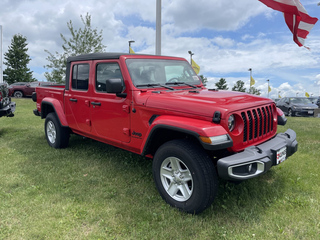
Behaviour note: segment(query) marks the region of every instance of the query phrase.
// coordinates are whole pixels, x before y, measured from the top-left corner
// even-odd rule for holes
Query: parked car
[[[14,83],[9,86],[9,96],[15,97],[18,98],[29,96],[32,96],[32,93],[35,92],[35,88],[38,86],[51,85],[54,83],[46,82],[41,82],[35,81],[37,82],[30,82],[32,83],[26,82],[20,82]]]
[[[303,97],[285,97],[280,99],[277,103],[277,107],[281,109],[287,116],[314,116],[314,110],[318,108],[318,106],[312,103],[309,98]]]
[[[14,116],[13,112],[14,113],[16,106],[17,105],[13,102],[11,102],[11,98],[8,95],[8,88],[6,83],[0,83],[0,117],[5,116],[9,117],[13,117]]]
[[[320,97],[309,97],[309,98],[313,104],[316,104],[320,109]]]
[[[281,110],[276,108],[275,104],[271,99],[239,92],[207,89],[188,62],[183,58],[154,55],[145,55],[107,52],[68,57],[65,86],[38,87],[32,97],[36,104],[34,114],[44,119],[44,133],[50,147],[57,148],[64,148],[68,146],[70,133],[97,140],[153,159],[152,170],[156,186],[163,199],[171,205],[189,213],[196,214],[209,207],[218,191],[218,177],[226,180],[241,181],[257,177],[266,172],[273,166],[280,164],[297,151],[296,133],[289,128],[284,134],[277,131],[277,125],[285,125],[287,120]]]

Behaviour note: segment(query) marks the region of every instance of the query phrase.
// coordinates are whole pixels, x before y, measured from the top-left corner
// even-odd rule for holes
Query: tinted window
[[[89,74],[89,64],[78,64],[73,66],[72,75],[72,89],[81,90],[88,90]]]
[[[114,79],[119,78],[123,80],[121,72],[118,64],[116,63],[101,63],[97,65],[96,70],[96,83],[95,85],[96,91],[101,92],[106,92],[106,80],[109,79]]]

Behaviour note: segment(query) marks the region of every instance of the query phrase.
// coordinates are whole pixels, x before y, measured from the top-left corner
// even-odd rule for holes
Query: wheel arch
[[[150,128],[147,137],[143,145],[142,154],[144,156],[148,155],[153,156],[158,148],[163,144],[168,141],[175,139],[190,139],[200,146],[206,150],[216,150],[231,147],[233,144],[231,138],[229,142],[215,145],[212,145],[202,142],[199,137],[201,136],[210,137],[216,136],[223,135],[227,134],[226,130],[220,125],[207,121],[196,119],[184,117],[170,116],[154,116],[149,120]]]
[[[166,125],[156,125],[151,131],[147,139],[142,152],[142,155],[150,155],[154,156],[155,153],[160,146],[169,141],[176,139],[187,139],[187,138],[192,140],[196,143],[200,143],[198,139],[199,134],[195,132],[188,130],[172,126]]]
[[[46,118],[46,116],[50,113],[55,112],[61,125],[61,126],[68,127],[68,125],[65,114],[63,110],[63,108],[61,104],[58,100],[54,99],[43,99],[43,100],[41,103],[41,119]]]

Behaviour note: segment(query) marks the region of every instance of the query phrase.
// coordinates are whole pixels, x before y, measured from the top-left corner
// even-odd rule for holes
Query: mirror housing
[[[106,82],[106,89],[107,93],[114,93],[119,97],[126,97],[127,95],[126,93],[122,93],[123,88],[122,81],[120,78],[117,78],[113,79],[107,79]]]

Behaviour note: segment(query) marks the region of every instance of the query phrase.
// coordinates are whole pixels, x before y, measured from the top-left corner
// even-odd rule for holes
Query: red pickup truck
[[[218,188],[218,178],[234,181],[240,181],[256,177],[266,172],[273,166],[281,163],[297,151],[296,133],[290,129],[283,133],[277,133],[277,124],[286,124],[286,119],[282,111],[277,108],[272,100],[258,96],[237,92],[206,89],[199,78],[185,59],[174,57],[117,53],[99,53],[69,57],[67,61],[66,86],[37,87],[32,99],[38,103],[33,113],[45,119],[45,134],[49,145],[55,148],[64,148],[68,146],[70,133],[73,133],[100,141],[153,159],[153,174],[156,186],[163,199],[172,206],[189,213],[200,213],[212,203]]]

